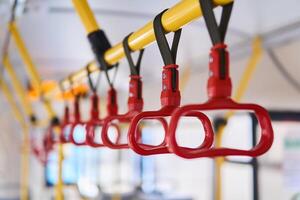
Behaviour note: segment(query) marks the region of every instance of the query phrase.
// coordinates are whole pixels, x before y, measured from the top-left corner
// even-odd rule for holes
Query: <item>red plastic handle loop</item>
[[[113,149],[122,149],[129,148],[129,146],[127,143],[123,144],[118,143],[114,142],[111,141],[108,135],[109,129],[109,127],[113,126],[114,127],[117,125],[113,123],[113,121],[117,121],[120,123],[130,123],[133,117],[135,116],[142,111],[143,107],[142,88],[142,84],[141,77],[138,75],[132,75],[130,76],[129,87],[128,108],[128,112],[124,114],[109,116],[104,120],[103,121],[103,125],[101,135],[104,146],[105,145]],[[139,136],[140,138],[140,133]]]
[[[117,120],[118,122],[125,123],[130,123],[133,117],[137,115],[139,113],[137,112],[132,111],[123,115],[119,115],[107,117],[103,122],[103,128],[102,126],[101,136],[103,144],[108,147],[112,149],[125,149],[129,148],[129,145],[126,143],[122,144],[120,143],[121,135],[120,133],[118,136],[118,137],[115,142],[112,142],[110,138],[109,137],[109,128],[112,127],[113,127],[118,130],[119,128],[113,121]],[[140,131],[139,134],[139,138],[141,137]]]
[[[96,126],[100,126],[101,128],[102,124],[102,121],[100,120],[98,121],[94,120],[96,121],[91,121],[87,123],[86,127],[86,131],[87,135],[86,138],[86,142],[88,146],[96,148],[101,147],[105,147],[105,145],[100,143],[95,142],[94,137],[95,139],[95,128]]]
[[[161,99],[162,109],[155,111],[150,111],[142,112],[135,116],[132,120],[129,127],[128,138],[129,146],[137,153],[141,155],[148,155],[161,154],[172,153],[169,149],[167,144],[168,134],[168,122],[163,118],[171,116],[173,112],[180,104],[180,92],[178,86],[178,65],[174,64],[164,66],[162,74],[162,86]],[[139,142],[138,131],[138,127],[140,122],[147,119],[157,120],[163,125],[164,131],[164,139],[162,143],[158,145],[146,145]],[[195,117],[201,121],[204,127],[208,130],[211,126],[210,122],[207,117],[203,114],[199,112],[192,112],[188,114],[191,117]],[[205,135],[206,136],[201,147],[203,148],[207,148],[211,146],[213,142],[213,136],[212,131],[208,131]]]
[[[168,124],[164,117],[167,117],[171,115],[175,109],[171,107],[166,107],[158,111],[153,111],[143,112],[139,114],[133,118],[131,123],[129,129],[128,139],[130,147],[137,153],[141,155],[148,155],[161,154],[174,153],[170,151],[168,141],[169,141]],[[141,144],[138,139],[137,135],[138,131],[138,124],[142,121],[147,119],[154,119],[159,121],[163,125],[165,136],[164,140],[161,144],[156,146],[154,145],[149,145]],[[200,112],[190,112],[185,116],[194,117],[200,120],[203,125],[205,132],[205,137],[202,143],[198,148],[208,148],[212,146],[214,137],[212,133],[213,133],[212,129],[211,124],[207,116]],[[180,147],[183,149],[189,149],[184,147]]]
[[[102,127],[103,125],[104,119],[100,119],[99,116],[99,99],[98,97],[95,93],[91,98],[91,106],[92,104],[91,111],[91,116],[90,120],[86,123],[86,129],[85,127],[86,133],[86,144],[89,146],[97,148],[98,147],[106,147],[105,144],[95,142],[95,136],[96,136],[95,132],[97,127]],[[114,88],[111,88],[108,92],[108,102],[107,106],[108,116],[112,115],[118,112],[117,97],[116,92]],[[117,125],[113,124],[116,130],[117,137],[116,138],[116,142],[119,142],[120,138],[120,129]]]
[[[82,142],[77,142],[75,138],[75,133],[76,133],[75,129],[81,126],[83,131],[84,130],[85,130],[85,124],[86,123],[82,122],[80,113],[79,104],[79,97],[77,97],[75,98],[74,107],[74,123],[73,121],[70,125],[71,128],[70,135],[69,139],[71,143],[77,146],[81,146],[86,145],[86,139],[85,137],[84,141]],[[84,132],[85,136],[86,137],[86,131],[85,133]]]
[[[63,144],[70,143],[71,128],[73,124],[70,122],[66,123],[63,123],[61,126],[60,142]]]
[[[94,136],[95,134],[94,132],[95,126],[102,126],[102,120],[99,119],[99,99],[97,95],[95,93],[91,98],[91,104],[90,119],[86,124],[85,131],[86,129],[86,143],[88,146],[96,148],[97,147],[105,147],[104,145],[100,143],[96,143],[94,140]]]
[[[47,161],[47,155],[44,150],[44,149],[38,147],[34,141],[32,139],[31,141],[31,151],[32,153],[42,165],[46,165]]]
[[[172,64],[173,65],[164,66],[162,74],[162,85],[161,100],[162,108],[157,111],[151,111],[141,112],[134,117],[131,122],[129,127],[128,134],[128,143],[130,147],[137,153],[141,155],[146,155],[163,154],[170,153],[167,147],[166,142],[167,133],[168,125],[164,117],[170,116],[172,112],[180,103],[180,93],[178,89],[178,83],[177,85],[178,80],[178,65]],[[159,121],[162,125],[164,129],[164,139],[161,144],[157,145],[147,145],[140,143],[140,132],[139,125],[140,121],[145,120],[143,119],[148,119],[155,120]],[[171,78],[177,77],[175,80]]]
[[[86,141],[86,137],[87,133],[86,133],[85,129],[86,123],[79,121],[72,123],[71,126],[70,137],[69,139],[71,143],[77,146],[82,146],[87,145]],[[79,127],[81,127],[81,130],[84,130],[85,132],[81,134],[84,134],[85,136],[85,137],[82,142],[78,142],[75,135],[77,135],[76,133],[76,129]]]
[[[229,76],[229,55],[226,49],[226,44],[217,44],[211,49],[210,58],[210,75],[207,86],[209,99],[206,103],[202,104],[187,105],[177,109],[173,114],[170,123],[169,130],[169,138],[170,150],[180,157],[187,158],[212,157],[221,156],[247,156],[256,157],[265,153],[271,146],[273,142],[273,130],[270,117],[267,111],[261,106],[254,104],[241,104],[234,101],[230,98],[232,85],[231,84],[231,80]],[[260,140],[256,146],[249,150],[245,150],[230,148],[190,149],[183,149],[179,147],[176,138],[176,131],[179,120],[182,116],[185,116],[191,112],[210,110],[224,110],[222,109],[241,110],[253,111],[258,119],[258,122],[261,128],[261,135]]]
[[[61,132],[59,139],[62,144],[68,143],[69,141],[70,130],[67,129],[70,127],[70,113],[69,108],[70,107],[66,106],[64,112],[64,117],[63,121],[60,126]]]
[[[107,147],[106,143],[102,140],[103,143],[99,143],[95,142],[95,138],[96,136],[95,132],[97,127],[101,127],[102,128],[101,133],[103,129],[103,120],[99,120],[101,121],[95,121],[91,123],[88,123],[86,127],[87,135],[87,143],[89,146],[97,148],[98,147]],[[115,143],[119,144],[121,137],[121,131],[118,125],[114,124],[110,125],[113,126],[115,128],[116,132],[116,138]],[[101,136],[100,137],[101,139]]]
[[[172,152],[181,157],[190,159],[193,158],[207,157],[226,156],[247,156],[256,157],[263,154],[268,151],[271,146],[273,142],[273,131],[270,118],[268,112],[262,107],[258,105],[254,104],[240,104],[235,102],[231,99],[217,99],[212,99],[207,102],[203,104],[199,104],[183,106],[179,108],[174,112],[170,122],[169,131],[169,146]],[[257,145],[253,148],[249,150],[245,150],[230,148],[221,148],[199,149],[182,149],[178,144],[176,138],[176,131],[179,119],[183,116],[187,115],[189,112],[194,111],[217,110],[222,110],[220,109],[242,110],[246,110],[254,112],[258,120],[258,122],[261,128],[261,135],[260,140]]]
[[[43,147],[46,153],[47,152],[51,152],[49,151],[53,150],[54,144],[58,142],[56,141],[55,140],[53,131],[53,127],[51,126],[49,127],[48,127],[45,136],[44,134],[43,143]]]

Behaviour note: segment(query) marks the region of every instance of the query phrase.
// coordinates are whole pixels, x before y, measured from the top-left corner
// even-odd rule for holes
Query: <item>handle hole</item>
[[[76,125],[73,130],[73,137],[75,142],[78,143],[84,143],[86,140],[86,132],[85,125]]]

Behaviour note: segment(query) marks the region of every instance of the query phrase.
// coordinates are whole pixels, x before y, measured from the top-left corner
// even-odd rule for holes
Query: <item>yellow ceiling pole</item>
[[[196,19],[202,15],[201,9],[199,9],[199,0],[182,0],[174,6],[165,12],[162,17],[162,24],[165,30],[169,32],[176,31],[185,25]],[[151,43],[155,41],[155,37],[153,27],[153,21],[146,23],[146,25],[135,32],[129,37],[128,42],[129,46],[131,50],[136,51],[141,49],[145,47]],[[124,57],[124,52],[122,42],[108,50],[105,54],[105,59],[107,63],[112,64],[117,62]],[[213,1],[216,3],[223,4],[227,4],[232,2],[232,0],[220,0],[218,1]]]
[[[1,74],[0,81],[0,87],[9,104],[11,108],[11,110],[16,119],[20,124],[22,128],[23,134],[22,142],[21,159],[21,165],[20,170],[21,168],[20,185],[21,185],[20,190],[20,199],[23,200],[28,200],[29,198],[29,158],[30,148],[29,131],[29,127],[26,122],[12,94],[9,87],[8,86],[4,81],[4,80]]]
[[[89,33],[99,30],[100,28],[97,23],[93,13],[92,12],[90,7],[87,1],[88,0],[72,0],[74,6],[76,10],[76,11],[80,17],[84,26],[85,26],[86,32]]]
[[[250,81],[253,76],[254,72],[257,67],[259,62],[261,59],[263,50],[262,47],[262,42],[260,37],[255,37],[252,43],[252,52],[247,64],[246,68],[239,82],[238,87],[234,95],[233,99],[236,101],[240,101],[245,94],[246,91],[248,87]],[[215,174],[215,200],[221,200],[222,198],[222,182],[221,169],[224,162],[224,158],[216,158],[215,161],[216,161]],[[225,125],[219,127],[216,136],[216,147],[220,147],[222,143],[223,134],[225,129]],[[234,112],[230,111],[232,112],[228,112],[225,114],[225,118],[226,122],[233,114],[234,116]]]
[[[199,0],[182,0],[167,11],[163,14],[162,19],[162,23],[165,30],[170,31],[175,31],[179,29],[183,26],[202,16],[201,8],[199,10]],[[134,51],[140,50],[155,41],[154,30],[153,31],[152,21],[141,28],[132,34],[129,38],[129,47]],[[99,28],[94,17],[91,17],[91,9],[89,8],[86,0],[72,0],[73,4],[85,27],[87,33],[99,29]],[[122,42],[121,42],[106,51],[104,57],[106,62],[111,65],[116,63],[124,57],[124,53],[123,49]],[[85,67],[76,72],[72,74],[72,78],[75,83],[81,80],[87,76]],[[230,3],[234,0],[214,0],[214,5],[225,5]],[[62,85],[69,85],[68,77],[62,81]],[[90,72],[94,72],[100,69],[97,67],[92,67]],[[48,92],[47,96],[52,96],[52,91]],[[58,91],[58,88],[53,90]]]
[[[22,106],[27,116],[29,116],[30,120],[33,120],[34,118],[34,114],[31,103],[30,102],[26,94],[26,91],[21,82],[18,78],[14,69],[11,63],[8,55],[5,55],[3,58],[3,65],[9,76],[11,81],[12,86],[14,90],[18,96],[20,100]]]
[[[9,24],[9,30],[18,50],[23,61],[25,65],[27,71],[29,75],[32,86],[38,90],[42,97],[44,107],[48,113],[50,119],[54,119],[56,116],[51,104],[49,100],[45,98],[43,98],[42,81],[36,67],[35,66],[28,51],[22,38],[20,34],[17,26],[15,22],[13,22]]]

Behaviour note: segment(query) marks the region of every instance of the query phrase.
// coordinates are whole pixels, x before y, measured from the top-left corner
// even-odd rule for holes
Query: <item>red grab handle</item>
[[[47,156],[49,152],[53,150],[54,146],[57,141],[55,141],[53,130],[53,126],[51,124],[50,127],[47,128],[46,133],[44,136],[43,141],[43,151],[39,153],[44,153],[42,154],[44,155],[47,160]],[[41,155],[43,155],[41,154],[39,154]]]
[[[69,136],[71,131],[70,128],[70,113],[69,108],[70,107],[66,106],[64,112],[64,117],[63,121],[60,126],[61,132],[60,136],[59,138],[60,142],[64,144],[69,142]]]
[[[32,153],[42,165],[45,165],[47,161],[47,158],[44,150],[42,146],[40,148],[37,144],[35,139],[31,139],[30,142],[30,149]]]
[[[117,125],[113,123],[113,121],[117,121],[121,123],[130,123],[133,117],[135,116],[142,111],[143,107],[142,88],[142,84],[141,77],[138,75],[132,75],[130,76],[129,87],[128,108],[128,112],[124,114],[108,116],[104,121],[103,119],[103,125],[101,133],[102,140],[104,145],[112,149],[125,149],[130,147],[127,143],[121,144],[118,142],[112,142],[109,138],[108,134],[109,128],[111,126],[116,128]],[[140,132],[139,134],[138,133],[140,139]]]
[[[172,77],[177,77],[176,82],[178,82],[178,69],[177,71],[178,65],[172,64],[164,67],[162,74],[162,78],[163,86],[161,94],[161,98],[162,108],[156,111],[147,111],[141,112],[135,116],[133,118],[130,124],[128,132],[128,143],[131,149],[132,149],[137,153],[141,155],[146,155],[163,154],[170,153],[167,147],[166,141],[168,125],[164,117],[170,116],[173,110],[179,105],[180,101],[180,92],[176,88],[178,88],[178,84],[175,84],[175,92],[173,90],[173,86]],[[147,145],[140,143],[140,137],[139,126],[139,122],[146,119],[158,120],[162,125],[164,129],[164,139],[161,144],[157,145]],[[173,73],[177,73],[174,75]]]
[[[86,129],[86,143],[88,146],[95,147],[105,147],[107,146],[103,143],[97,143],[95,140],[96,133],[95,135],[96,128],[101,127],[102,129],[103,123],[105,119],[100,119],[99,116],[99,99],[98,97],[95,93],[91,98],[91,115],[90,119],[86,124],[85,131]],[[116,92],[112,87],[108,92],[108,104],[107,106],[108,116],[115,114],[118,110],[118,107],[116,103]],[[120,128],[116,125],[114,123],[113,127],[114,126],[117,132],[116,142],[119,142],[120,138]]]
[[[161,98],[162,108],[156,111],[150,111],[142,112],[136,115],[132,120],[130,124],[128,134],[128,138],[129,146],[137,153],[141,155],[148,155],[161,154],[172,153],[168,147],[168,124],[164,117],[168,117],[172,115],[173,111],[179,106],[180,102],[180,93],[178,87],[178,65],[174,64],[164,66],[162,74],[162,87]],[[164,133],[165,137],[163,142],[158,145],[147,145],[140,143],[137,133],[138,133],[138,126],[140,122],[147,119],[158,120],[162,124],[164,129]],[[207,131],[205,134],[205,138],[202,145],[199,147],[203,148],[207,148],[211,146],[213,142],[213,133],[209,119],[203,113],[197,112],[189,112],[189,117],[195,117],[200,120]]]
[[[262,107],[258,105],[252,104],[240,104],[235,102],[231,99],[212,99],[207,102],[203,104],[199,104],[183,106],[175,110],[173,114],[170,122],[169,131],[169,146],[171,151],[177,155],[184,158],[214,157],[219,156],[247,156],[256,157],[263,154],[271,147],[273,140],[273,131],[270,118],[268,112]],[[199,149],[183,149],[179,147],[176,138],[176,131],[178,124],[179,119],[183,116],[192,111],[218,110],[222,109],[241,110],[246,110],[254,112],[258,120],[258,122],[261,128],[261,135],[259,143],[253,148],[249,150],[245,150],[230,148],[221,148]]]
[[[107,108],[108,116],[110,116],[117,115],[118,111],[117,98],[117,94],[116,90],[112,87],[108,90],[107,101]]]
[[[181,157],[186,158],[214,157],[219,156],[245,156],[256,157],[265,153],[272,146],[273,140],[273,130],[270,117],[267,111],[261,106],[254,104],[243,104],[235,102],[230,98],[231,92],[231,80],[229,76],[229,56],[225,44],[217,44],[211,49],[210,60],[210,77],[208,81],[208,93],[209,99],[206,103],[182,106],[182,107],[175,110],[170,121],[169,131],[169,147],[172,152]],[[224,109],[253,111],[258,119],[258,122],[261,128],[261,135],[260,140],[256,146],[249,150],[245,150],[230,148],[191,149],[183,149],[179,147],[176,138],[176,131],[180,117],[188,115],[191,112],[213,110],[222,110]],[[220,66],[224,68],[222,70]]]
[[[104,127],[102,126],[104,125],[102,120],[97,122],[95,121],[91,123],[88,123],[86,127],[87,135],[87,139],[86,141],[89,146],[97,148],[98,147],[106,147],[108,146],[106,142],[103,141],[103,139],[102,139],[102,143],[97,143],[95,140],[96,136],[95,132],[97,127],[101,127],[102,128],[101,133]],[[116,131],[116,138],[115,143],[119,143],[121,135],[119,126],[115,124],[112,124]]]
[[[114,127],[115,129],[119,129],[119,127],[114,123],[112,122],[116,120],[120,122],[130,123],[133,116],[134,116],[138,113],[134,112],[131,112],[133,113],[128,113],[123,115],[119,115],[107,117],[103,122],[103,124],[101,132],[101,136],[103,144],[108,147],[112,149],[125,149],[129,148],[129,145],[125,143],[124,144],[120,144],[121,135],[119,133],[119,136],[116,141],[117,142],[112,142],[109,137],[109,129],[110,127]]]
[[[75,134],[76,133],[75,130],[77,127],[82,127],[82,130],[85,130],[85,124],[86,123],[82,122],[80,113],[79,104],[79,97],[76,97],[74,103],[74,121],[71,123],[70,124],[71,129],[69,137],[70,142],[77,146],[81,146],[86,145],[86,132],[82,134],[84,134],[85,135],[85,139],[81,142],[76,141]]]
[[[70,139],[69,137],[70,142],[77,146],[82,146],[87,145],[86,140],[87,134],[85,130],[86,123],[79,121],[73,123],[71,124]],[[78,134],[78,133],[76,134],[76,128],[79,128],[80,126],[81,130],[84,130],[84,133],[80,133],[84,135],[84,137],[83,141],[79,142],[77,140],[75,135],[79,135]]]
[[[158,111],[153,111],[143,112],[139,114],[133,118],[131,123],[129,129],[128,139],[130,147],[137,153],[141,155],[149,155],[160,154],[173,153],[172,149],[169,149],[169,138],[168,125],[167,121],[163,118],[171,115],[176,108],[168,108],[166,107]],[[159,121],[163,125],[165,136],[164,140],[161,144],[157,145],[151,145],[141,144],[138,139],[137,135],[138,131],[138,125],[141,121],[148,119],[154,119]],[[190,112],[185,116],[194,117],[200,120],[203,125],[205,132],[205,138],[201,145],[197,148],[201,149],[204,148],[208,148],[212,146],[214,137],[212,133],[213,133],[212,127],[210,121],[207,116],[200,112]],[[183,149],[189,149],[184,147],[180,147]]]
[[[106,146],[112,149],[126,149],[130,148],[130,147],[129,143],[124,143],[122,144],[119,142],[120,138],[117,138],[116,142],[112,142],[108,136],[109,127],[113,127],[117,128],[116,124],[113,123],[113,121],[118,120],[119,122],[123,122],[131,124],[133,119],[139,113],[135,112],[127,113],[127,115],[124,115],[112,116],[105,119],[103,124],[102,131],[102,135],[101,133],[103,144]],[[153,145],[141,144],[141,134],[142,136],[141,130],[138,126],[134,137],[138,144],[144,148],[149,148],[147,149],[153,148]],[[167,122],[162,118],[158,119],[157,120],[161,122],[164,128],[164,130],[167,130]],[[165,145],[165,138],[163,142],[161,145]],[[136,147],[137,151],[139,151],[138,148],[140,147]],[[129,130],[130,132],[130,127]]]

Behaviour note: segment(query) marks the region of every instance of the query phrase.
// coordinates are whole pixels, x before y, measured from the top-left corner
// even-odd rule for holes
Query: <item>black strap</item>
[[[225,38],[230,18],[233,6],[233,2],[226,5],[222,7],[222,13],[220,23],[220,25],[217,24],[217,21],[215,15],[213,11],[214,6],[211,0],[199,0],[200,6],[202,11],[206,26],[210,36],[213,45],[224,43]],[[225,49],[222,48],[222,49],[217,50],[219,51],[220,59],[220,71],[219,69],[220,74],[219,75],[221,79],[225,79],[226,77],[226,61],[227,63]]]
[[[223,6],[222,14],[221,18],[220,25],[217,24],[217,21],[213,11],[214,6],[213,5],[212,0],[199,0],[201,9],[203,14],[208,31],[213,44],[223,43],[225,39],[226,34],[230,18],[233,6],[233,2]]]
[[[104,54],[103,56],[98,58],[99,63],[100,65],[99,69],[102,70],[104,70],[106,78],[110,87],[113,88],[113,84],[116,77],[116,75],[118,71],[118,69],[119,63],[117,63],[113,65],[109,65],[104,59]],[[110,77],[108,73],[109,70],[113,68],[115,68],[115,70],[112,80]]]
[[[96,94],[98,86],[100,81],[101,75],[101,73],[99,73],[95,84],[94,84],[91,76],[92,72],[90,69],[90,67],[92,64],[93,63],[88,63],[86,67],[88,80],[90,88],[94,94],[95,92]]]
[[[95,56],[98,62],[100,63],[103,58],[104,53],[109,49],[111,48],[111,45],[104,31],[105,30],[100,30],[98,29],[88,34],[88,39],[90,43]],[[104,69],[102,65],[100,65],[100,67],[102,70]],[[114,66],[108,66],[109,68],[109,69]]]
[[[166,38],[165,34],[167,33],[164,29],[162,23],[162,18],[163,14],[169,9],[166,9],[160,13],[156,16],[153,22],[154,31],[158,46],[165,66],[167,65],[176,64],[176,60],[178,47],[182,30],[182,29],[175,31],[171,48],[170,47]],[[177,87],[177,74],[176,69],[171,68],[172,76],[172,90],[175,91]]]
[[[176,63],[176,59],[178,47],[179,42],[181,34],[181,29],[178,30],[174,32],[174,36],[171,49],[170,48],[167,40],[165,34],[168,33],[164,30],[161,19],[162,19],[162,15],[169,9],[166,9],[156,16],[153,22],[154,31],[158,46],[165,65],[175,64]]]
[[[128,62],[130,69],[130,74],[133,75],[140,75],[140,69],[142,57],[143,57],[144,49],[142,49],[140,50],[138,58],[136,64],[134,64],[133,59],[131,55],[131,50],[128,43],[128,39],[132,33],[130,34],[124,38],[123,43],[124,52]]]

